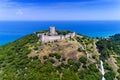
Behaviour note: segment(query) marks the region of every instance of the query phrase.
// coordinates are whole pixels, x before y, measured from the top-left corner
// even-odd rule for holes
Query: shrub
[[[78,71],[78,67],[74,65],[72,66],[70,66],[70,70],[76,72]]]
[[[79,50],[77,51],[82,52],[82,49],[80,48],[77,49]]]
[[[118,78],[116,79],[120,80],[120,75],[116,77]]]
[[[90,66],[89,64],[89,69],[95,72],[99,72],[100,71],[96,68],[96,64],[91,64]]]
[[[118,73],[120,73],[120,69],[118,69]]]
[[[43,56],[44,61],[45,59],[49,59],[48,58],[47,56]]]
[[[60,59],[61,57],[62,56],[57,53],[53,54],[55,55],[56,59]]]
[[[82,57],[79,58],[79,61],[82,63],[86,64],[87,58],[86,58],[82,56]]]
[[[49,57],[54,57],[54,55],[55,54],[51,53],[50,52]]]
[[[73,59],[68,59],[68,63],[69,65],[73,65],[74,63]]]
[[[57,53],[51,53],[50,52],[49,57],[56,57],[56,59],[60,59],[61,57],[62,56]]]
[[[78,68],[79,68],[81,64],[79,63],[81,62],[75,62],[74,65]]]
[[[65,57],[62,57],[62,61],[65,61],[66,60]]]
[[[35,46],[34,49],[34,50],[38,50],[39,48]]]
[[[106,63],[104,65],[104,69],[109,70],[113,71],[112,70],[112,69],[110,65]]]
[[[105,73],[105,79],[108,80],[114,80],[115,76],[115,73],[112,71]]]

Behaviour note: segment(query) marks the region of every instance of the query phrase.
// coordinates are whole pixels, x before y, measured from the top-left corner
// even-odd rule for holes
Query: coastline
[[[112,35],[119,33],[120,33],[120,21],[0,21],[0,45],[3,45],[7,43],[11,42],[20,38],[26,35],[34,32],[40,30],[47,30],[48,28],[48,26],[54,26],[59,30],[68,30],[76,32],[76,33],[91,37],[100,37],[105,38]]]
[[[26,34],[27,36],[27,33],[23,35],[15,35],[17,36],[11,35],[7,35],[6,39],[5,36],[4,38],[0,37],[0,46],[2,46],[6,44],[14,41],[20,38],[25,36]],[[108,33],[108,35],[107,32],[103,32],[105,33],[107,33],[103,35],[105,36],[101,36],[101,34],[97,36],[92,36],[93,35],[92,34],[87,35],[83,35],[85,36],[96,38],[96,37],[103,38],[108,38],[108,37],[119,33],[115,32],[117,33],[110,33],[112,34]],[[82,35],[84,34],[79,33],[77,33]],[[95,34],[94,32],[93,34]],[[1,35],[3,36],[5,35]],[[90,36],[88,35],[92,35]],[[8,38],[10,39],[7,39]]]

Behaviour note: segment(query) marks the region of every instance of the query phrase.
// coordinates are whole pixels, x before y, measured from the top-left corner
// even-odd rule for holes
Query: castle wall
[[[40,38],[43,43],[50,42],[57,40],[60,40],[71,37],[74,37],[76,35],[74,33],[70,33],[66,35],[51,36],[43,35],[40,36]]]
[[[50,41],[51,42],[56,40],[60,40],[61,38],[61,36],[45,36],[44,38],[44,42],[49,42]]]
[[[55,32],[55,27],[50,27],[50,29],[48,33],[50,34],[46,35],[43,35],[46,33],[36,35],[41,39],[39,40],[43,43],[50,42],[57,40],[61,40],[67,38],[76,36],[75,35],[75,31],[74,33],[70,33],[65,35],[57,35],[56,30]]]

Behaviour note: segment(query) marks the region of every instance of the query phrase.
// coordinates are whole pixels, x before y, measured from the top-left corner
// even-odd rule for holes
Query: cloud
[[[32,2],[32,0],[30,0],[30,4],[28,0],[13,0],[7,1],[9,0],[3,0],[5,1],[0,1],[0,19],[3,20],[1,19],[8,20],[6,19],[13,20],[97,20],[103,20],[107,19],[110,20],[116,19],[120,19],[119,12],[120,14],[120,7],[118,7],[120,3],[119,4],[118,0],[89,0],[82,0],[80,3],[78,0],[73,2],[65,2],[49,3],[49,4],[44,2],[44,4]],[[27,2],[24,2],[25,1]]]
[[[18,9],[16,13],[18,15],[23,15],[23,11],[20,9]]]

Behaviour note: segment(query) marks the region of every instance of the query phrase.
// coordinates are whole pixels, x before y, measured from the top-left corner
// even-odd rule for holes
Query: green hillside
[[[120,62],[120,34],[116,34],[112,36],[110,36],[110,37],[106,39],[104,38],[105,39],[100,39],[96,44],[98,48],[100,53],[101,53],[100,58],[100,59],[104,61],[104,63],[110,64],[108,65],[110,66],[106,69],[110,69],[110,72],[108,72],[104,75],[108,78],[105,79],[110,80],[114,80],[115,75],[117,76],[115,77],[119,80],[120,80],[120,64],[119,66]],[[111,66],[111,70],[110,68]]]
[[[105,70],[106,68],[107,72],[105,76],[106,78],[106,80],[114,80],[114,78],[116,74],[115,72],[109,64],[105,60],[111,56],[109,55],[119,55],[118,51],[114,50],[116,49],[116,45],[111,41],[110,43],[108,40],[99,40],[98,43],[96,39],[90,38],[85,36],[77,35],[73,38],[69,38],[64,40],[60,42],[58,41],[53,42],[55,43],[46,43],[44,44],[40,43],[38,38],[35,34],[31,34],[24,37],[13,42],[0,47],[0,80],[101,80],[102,78],[101,72],[98,70],[100,69],[99,66],[100,63],[99,58],[104,59]],[[99,49],[99,51],[98,53],[95,45],[96,41]],[[119,58],[114,57],[117,61],[118,67],[119,65]],[[101,53],[101,56],[99,57],[99,52]],[[119,48],[120,49],[118,45],[117,48]],[[59,33],[61,33],[60,30]],[[64,31],[63,31],[64,33],[66,32]],[[105,44],[100,44],[103,43]],[[119,68],[118,71],[119,73]]]

